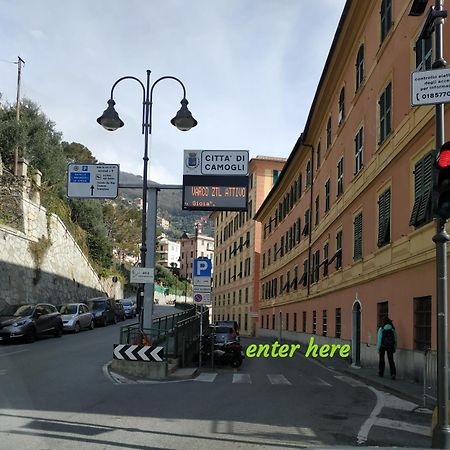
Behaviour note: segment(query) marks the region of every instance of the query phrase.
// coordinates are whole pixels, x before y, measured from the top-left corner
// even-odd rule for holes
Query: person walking
[[[397,335],[394,327],[392,321],[388,318],[386,318],[383,323],[383,325],[379,328],[377,338],[377,348],[379,352],[379,369],[378,374],[380,377],[384,377],[385,363],[385,352],[388,358],[391,378],[394,380],[396,379],[396,368],[394,360],[394,354],[396,350],[397,344]]]

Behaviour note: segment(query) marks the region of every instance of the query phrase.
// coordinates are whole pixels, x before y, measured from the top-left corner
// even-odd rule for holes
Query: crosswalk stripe
[[[329,383],[322,379],[318,377],[314,377],[319,381],[315,384],[321,385],[319,386],[323,386],[332,387],[332,384]]]
[[[250,374],[242,373],[235,373],[234,375],[233,373],[233,378],[232,383],[241,384],[251,384],[251,381]]]
[[[275,385],[291,385],[291,383],[287,380],[285,376],[281,374],[268,374],[267,376],[271,384]]]
[[[202,382],[213,382],[215,379],[217,375],[217,373],[202,373],[194,380]]]
[[[418,425],[412,424],[405,422],[383,418],[378,417],[375,421],[374,425],[387,428],[423,435],[428,437],[431,435],[429,427]]]

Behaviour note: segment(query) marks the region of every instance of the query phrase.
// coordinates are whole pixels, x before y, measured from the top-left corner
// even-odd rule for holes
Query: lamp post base
[[[437,425],[433,430],[432,437],[432,448],[450,449],[450,426],[446,425],[442,426]]]

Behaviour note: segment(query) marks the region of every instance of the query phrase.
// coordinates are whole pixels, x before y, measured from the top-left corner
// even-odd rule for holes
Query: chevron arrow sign
[[[155,361],[159,362],[163,361],[164,353],[164,347],[160,346],[131,345],[119,344],[114,344],[113,353],[114,359],[134,361]]]

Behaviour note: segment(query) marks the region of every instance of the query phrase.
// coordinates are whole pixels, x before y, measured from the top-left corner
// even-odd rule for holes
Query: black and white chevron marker
[[[164,347],[160,346],[131,345],[120,344],[114,344],[113,355],[114,359],[136,361],[154,361],[161,362],[164,355]]]

